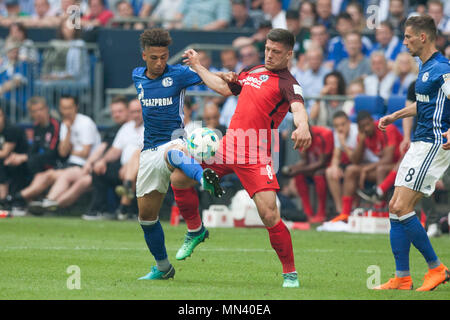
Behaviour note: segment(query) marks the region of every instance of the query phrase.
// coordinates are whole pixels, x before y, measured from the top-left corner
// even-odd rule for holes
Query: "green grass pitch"
[[[374,274],[367,272],[369,266],[378,265],[382,283],[394,274],[394,261],[390,248],[388,235],[369,235],[338,233],[324,233],[313,231],[291,231],[296,261],[301,287],[297,289],[282,289],[281,266],[275,253],[270,246],[267,231],[262,228],[240,229],[210,229],[210,239],[199,245],[191,257],[184,261],[175,261],[175,254],[184,239],[185,224],[175,227],[163,222],[169,258],[176,268],[175,279],[167,281],[137,281],[137,278],[147,273],[154,262],[145,244],[142,232],[137,222],[101,221],[85,221],[75,218],[25,218],[0,219],[0,299],[136,299],[181,300],[255,300],[350,299],[450,299],[450,284],[441,285],[433,292],[372,291],[367,289],[368,278]],[[421,255],[412,246],[411,251],[411,270],[415,287],[420,286],[426,270],[426,265]],[[445,264],[450,265],[450,237],[443,236],[432,240],[435,250]],[[80,267],[80,289],[68,289],[67,284],[70,275],[66,270],[73,265]]]

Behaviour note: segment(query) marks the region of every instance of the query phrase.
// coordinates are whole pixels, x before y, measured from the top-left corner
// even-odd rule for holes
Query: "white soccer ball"
[[[189,152],[196,160],[201,161],[208,159],[214,156],[217,151],[219,147],[219,139],[216,133],[212,130],[208,128],[197,128],[191,132],[187,139],[187,148]]]

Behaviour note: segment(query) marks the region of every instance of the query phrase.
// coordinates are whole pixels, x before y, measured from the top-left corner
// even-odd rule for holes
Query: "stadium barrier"
[[[20,84],[8,92],[1,95],[0,102],[12,123],[18,123],[31,122],[28,115],[26,103],[29,98],[35,95],[41,96],[45,98],[51,110],[58,110],[58,101],[62,94],[70,94],[78,98],[79,107],[79,112],[87,115],[91,117],[96,121],[101,113],[104,101],[103,88],[103,66],[98,45],[91,43],[87,43],[83,46],[86,56],[87,68],[84,82],[76,80],[62,80],[48,81],[43,79],[43,67],[45,58],[55,52],[55,43],[49,42],[37,42],[31,45],[27,45],[28,49],[34,49],[37,53],[37,61],[26,62],[27,66],[23,68],[23,73],[21,78]],[[59,42],[56,46],[65,47],[63,43]],[[2,85],[5,83],[4,78],[2,77]],[[0,73],[8,71],[6,70],[0,70]]]

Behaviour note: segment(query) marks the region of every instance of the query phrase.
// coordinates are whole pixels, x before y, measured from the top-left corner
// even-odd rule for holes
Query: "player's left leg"
[[[276,252],[282,264],[284,282],[282,287],[299,287],[298,277],[295,266],[292,242],[290,233],[286,226],[281,219],[279,210],[276,204],[276,194],[274,190],[263,190],[255,193],[253,199],[256,205],[259,214],[268,232],[271,245]]]
[[[390,212],[398,217],[399,222],[409,240],[421,253],[427,262],[429,270],[425,276],[423,285],[416,291],[428,291],[432,290],[440,284],[450,280],[450,273],[447,267],[440,262],[432,246],[428,236],[414,210],[414,208],[423,195],[421,192],[400,186],[397,197],[390,204]]]
[[[155,190],[154,190],[149,193],[137,198],[139,211],[139,222],[144,233],[144,237],[147,245],[156,262],[156,266],[153,266],[148,274],[138,279],[140,280],[161,280],[173,278],[175,273],[175,270],[169,261],[165,245],[165,239],[163,230],[159,220],[159,213],[165,194]]]

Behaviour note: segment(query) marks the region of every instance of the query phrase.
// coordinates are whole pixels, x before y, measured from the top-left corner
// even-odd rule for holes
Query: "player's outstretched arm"
[[[308,116],[303,103],[299,102],[293,102],[291,105],[291,111],[293,115],[294,125],[295,123],[296,129],[292,133],[291,138],[294,142],[294,149],[298,149],[302,150],[306,149],[310,146],[312,141],[311,134],[309,130],[308,120]]]
[[[183,57],[186,58],[182,61],[190,66],[200,77],[205,84],[210,88],[223,96],[231,96],[232,94],[227,82],[219,76],[212,72],[211,72],[200,64],[198,54],[194,49],[189,49],[184,52]]]
[[[383,116],[385,117],[380,118],[378,126],[380,130],[386,130],[386,127],[391,124],[395,122],[396,120],[414,116],[418,113],[417,112],[416,103],[414,103],[402,109],[389,115]]]

